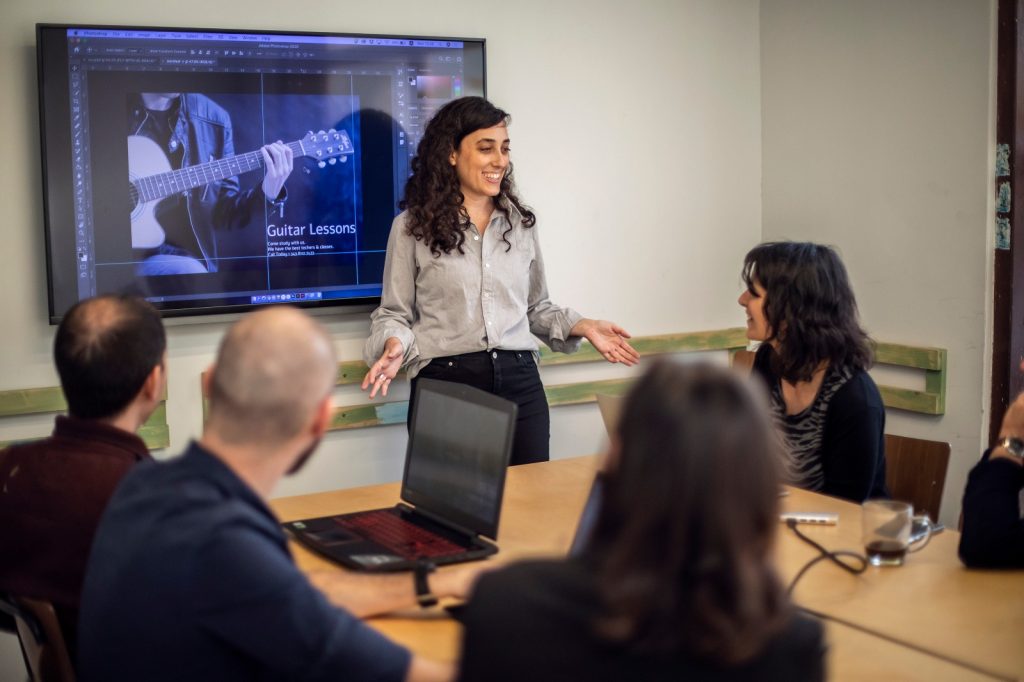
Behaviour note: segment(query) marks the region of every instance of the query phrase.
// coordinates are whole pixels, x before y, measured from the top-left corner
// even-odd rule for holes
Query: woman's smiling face
[[[493,198],[499,194],[502,180],[509,166],[509,138],[506,124],[500,124],[493,127],[476,130],[463,138],[457,150],[453,151],[450,157],[450,163],[455,166],[463,195],[469,200],[487,197]]]
[[[747,327],[746,334],[747,338],[753,341],[763,341],[769,338],[771,330],[764,314],[764,307],[766,291],[760,283],[754,280],[751,287],[743,291],[738,300],[739,305],[745,308],[747,319]]]

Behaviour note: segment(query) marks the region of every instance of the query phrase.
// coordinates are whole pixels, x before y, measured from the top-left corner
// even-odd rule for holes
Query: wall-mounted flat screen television
[[[485,95],[484,40],[462,38],[63,25],[37,25],[44,207],[50,319],[55,324],[77,300],[102,293],[138,293],[167,315],[241,311],[258,305],[288,302],[306,306],[376,303],[379,299],[387,238],[419,139],[430,116],[443,104],[462,95]],[[291,150],[293,168],[287,171],[285,145]]]

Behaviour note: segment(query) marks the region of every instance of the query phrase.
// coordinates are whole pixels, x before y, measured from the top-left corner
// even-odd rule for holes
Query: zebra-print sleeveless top
[[[816,397],[810,406],[798,414],[787,415],[780,381],[774,381],[770,389],[770,401],[773,419],[776,427],[783,436],[790,456],[790,474],[792,484],[815,492],[824,488],[824,473],[820,454],[827,410],[832,398],[854,374],[853,369],[848,367],[837,369],[829,367]]]

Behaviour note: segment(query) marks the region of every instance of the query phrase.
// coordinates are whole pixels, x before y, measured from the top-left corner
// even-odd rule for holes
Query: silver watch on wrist
[[[1024,440],[1012,436],[1008,436],[1001,439],[998,444],[1000,446],[1016,458],[1024,461]]]

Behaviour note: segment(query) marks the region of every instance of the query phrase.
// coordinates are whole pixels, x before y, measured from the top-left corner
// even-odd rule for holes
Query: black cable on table
[[[830,551],[817,542],[800,531],[796,520],[788,519],[785,524],[795,533],[797,537],[817,550],[819,555],[807,563],[800,569],[787,588],[787,594],[791,595],[798,582],[811,567],[824,560],[830,561],[851,574],[858,575],[862,573],[867,569],[868,561],[866,557],[853,551],[846,550]],[[852,559],[852,562],[845,559]]]

